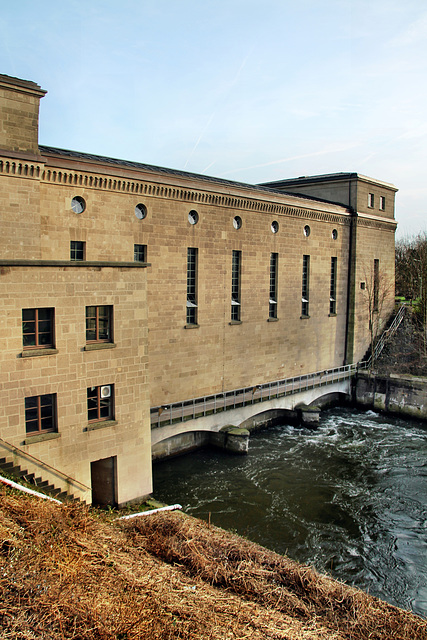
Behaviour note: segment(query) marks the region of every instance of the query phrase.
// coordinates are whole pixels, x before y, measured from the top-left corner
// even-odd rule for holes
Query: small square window
[[[147,245],[138,244],[134,244],[134,261],[137,262],[146,262],[147,260]]]
[[[103,305],[99,306],[86,306],[86,342],[90,343],[103,342],[113,342],[113,307],[108,305]]]
[[[383,211],[385,210],[385,198],[384,196],[380,196],[379,201],[379,209]]]
[[[44,394],[46,395],[34,396],[25,398],[25,422],[27,434],[36,434],[57,431],[56,416],[56,394]]]
[[[85,260],[86,247],[86,243],[81,241],[70,241],[70,261],[81,261]]]
[[[54,308],[37,308],[35,309],[22,309],[22,316],[23,350],[32,349],[54,348]]]
[[[87,400],[88,422],[94,422],[110,420],[114,419],[114,385],[110,384],[111,385],[104,385],[87,388]]]
[[[374,204],[375,200],[374,195],[373,193],[369,193],[368,196],[368,207],[370,208],[374,208]]]

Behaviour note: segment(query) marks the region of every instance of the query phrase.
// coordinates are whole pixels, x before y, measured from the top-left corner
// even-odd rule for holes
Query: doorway
[[[111,457],[91,462],[91,476],[92,498],[92,504],[103,507],[110,506],[114,507],[117,506],[116,475],[116,456]]]

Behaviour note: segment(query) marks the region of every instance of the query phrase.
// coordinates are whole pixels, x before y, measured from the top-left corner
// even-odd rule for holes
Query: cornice
[[[360,227],[366,227],[384,230],[394,233],[397,227],[397,223],[395,220],[383,218],[382,220],[377,217],[373,218],[364,218],[357,216],[357,225]]]
[[[119,175],[94,173],[70,170],[45,166],[41,176],[41,182],[66,186],[72,186],[81,191],[90,190],[118,192],[136,196],[140,198],[147,197],[186,202],[195,207],[199,205],[215,206],[242,211],[253,211],[280,216],[307,218],[339,223],[348,224],[351,215],[347,208],[340,205],[327,204],[311,199],[303,199],[265,190],[258,193],[254,187],[253,195],[239,194],[241,190],[237,184],[234,195],[229,185],[226,190],[214,190],[190,187],[178,184],[179,179],[175,178],[175,184],[166,182],[163,176],[155,176],[156,181],[148,179],[130,179]],[[295,204],[283,202],[284,197],[288,200],[295,200]]]
[[[40,180],[41,173],[44,165],[39,156],[35,156],[22,158],[19,154],[13,154],[8,151],[8,155],[0,158],[0,174],[14,177],[35,179]]]

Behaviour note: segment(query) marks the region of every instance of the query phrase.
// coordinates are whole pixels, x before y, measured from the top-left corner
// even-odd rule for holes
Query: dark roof
[[[69,150],[62,149],[43,145],[39,145],[40,154],[59,156],[102,164],[107,164],[119,167],[125,167],[160,174],[197,179],[208,183],[226,185],[269,193],[282,194],[304,199],[308,201],[336,204],[329,201],[300,194],[283,191],[279,191],[268,184],[252,184],[235,181],[189,172],[136,162]]]
[[[0,82],[11,85],[16,87],[20,87],[45,94],[48,92],[43,90],[38,84],[32,81],[25,80],[18,78],[2,74],[0,74]]]
[[[262,183],[261,186],[279,189],[282,190],[281,187],[302,185],[314,183],[338,181],[345,181],[359,179],[373,183],[377,183],[397,191],[397,188],[392,184],[379,180],[374,179],[356,172],[339,172],[335,173],[325,174],[310,176],[300,176],[296,178],[284,179]]]

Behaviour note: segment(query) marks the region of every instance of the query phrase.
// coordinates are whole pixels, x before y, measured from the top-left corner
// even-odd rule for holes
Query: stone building
[[[377,291],[387,280],[394,283],[394,186],[353,173],[346,173],[253,185],[38,145],[38,105],[45,92],[34,83],[0,75],[0,206],[2,228],[0,270],[1,323],[0,378],[3,399],[0,408],[0,443],[34,467],[42,468],[44,476],[89,501],[123,503],[151,493],[150,408],[335,367],[361,359],[369,345],[366,286],[372,274]],[[394,292],[390,286],[381,312],[384,322],[393,308]]]

